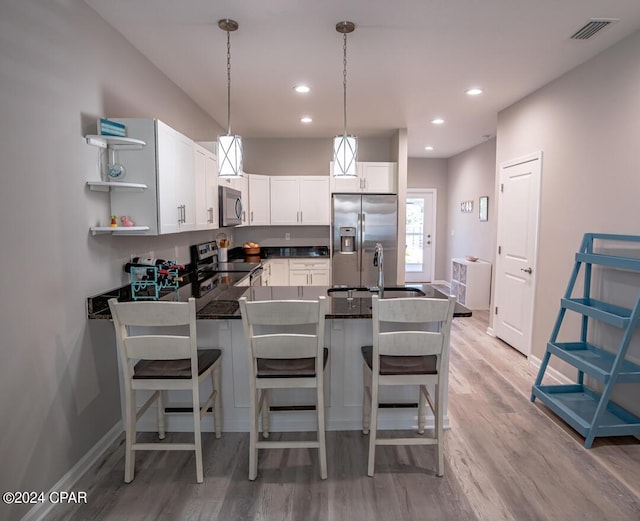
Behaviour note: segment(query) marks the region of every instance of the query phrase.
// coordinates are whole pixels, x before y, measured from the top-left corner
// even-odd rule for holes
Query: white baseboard
[[[121,419],[57,482],[44,496],[48,498],[53,493],[66,492],[70,492],[74,486],[78,481],[118,438],[123,431],[123,424]],[[39,503],[30,510],[26,514],[20,521],[44,521],[47,517],[51,509],[56,506],[47,499],[46,501]]]
[[[554,368],[549,365],[548,364],[546,369],[545,374],[556,380],[559,384],[571,384],[575,383],[573,380]],[[532,355],[530,355],[528,360],[531,365],[537,369],[539,369],[542,363],[542,360]]]
[[[486,331],[486,333],[490,336],[495,338],[496,336],[495,332],[492,327],[488,327]]]
[[[446,280],[437,280],[433,282],[432,283],[432,284],[436,284],[443,285],[450,288],[450,282]]]

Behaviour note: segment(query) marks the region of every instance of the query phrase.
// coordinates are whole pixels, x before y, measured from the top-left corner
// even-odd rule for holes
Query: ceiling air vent
[[[613,23],[620,21],[617,19],[591,19],[588,23],[574,33],[569,39],[582,40],[588,39],[590,38],[603,29]]]

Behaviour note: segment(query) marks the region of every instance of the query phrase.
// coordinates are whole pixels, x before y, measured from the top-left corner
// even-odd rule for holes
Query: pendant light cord
[[[231,95],[231,62],[230,39],[230,31],[227,31],[227,78],[228,82],[227,93],[228,100],[227,115],[228,122],[227,129],[227,135],[231,135],[230,115]]]
[[[343,48],[344,55],[343,62],[343,75],[344,107],[344,136],[346,139],[347,133],[347,35],[345,32],[343,35],[344,39]]]

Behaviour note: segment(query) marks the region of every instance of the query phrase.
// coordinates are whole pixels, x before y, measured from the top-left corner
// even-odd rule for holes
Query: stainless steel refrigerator
[[[381,243],[384,249],[384,258],[383,269],[385,286],[397,285],[397,195],[333,194],[332,199],[332,285],[364,286],[369,287],[377,285],[377,268],[373,264],[374,250],[376,243]]]

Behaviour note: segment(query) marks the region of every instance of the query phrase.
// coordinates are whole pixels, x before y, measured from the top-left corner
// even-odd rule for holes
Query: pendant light
[[[230,120],[231,108],[231,62],[230,39],[230,33],[238,29],[238,22],[228,19],[220,19],[218,23],[219,28],[227,32],[227,134],[218,137],[218,152],[217,156],[219,177],[226,178],[242,176],[242,141],[240,136],[231,134],[231,125]]]
[[[333,144],[334,172],[334,177],[353,177],[357,175],[356,169],[357,159],[357,138],[347,134],[347,34],[355,31],[355,24],[348,21],[341,21],[336,26],[336,31],[342,34],[344,39],[343,48],[343,85],[344,117],[344,129],[343,134],[334,137]]]

